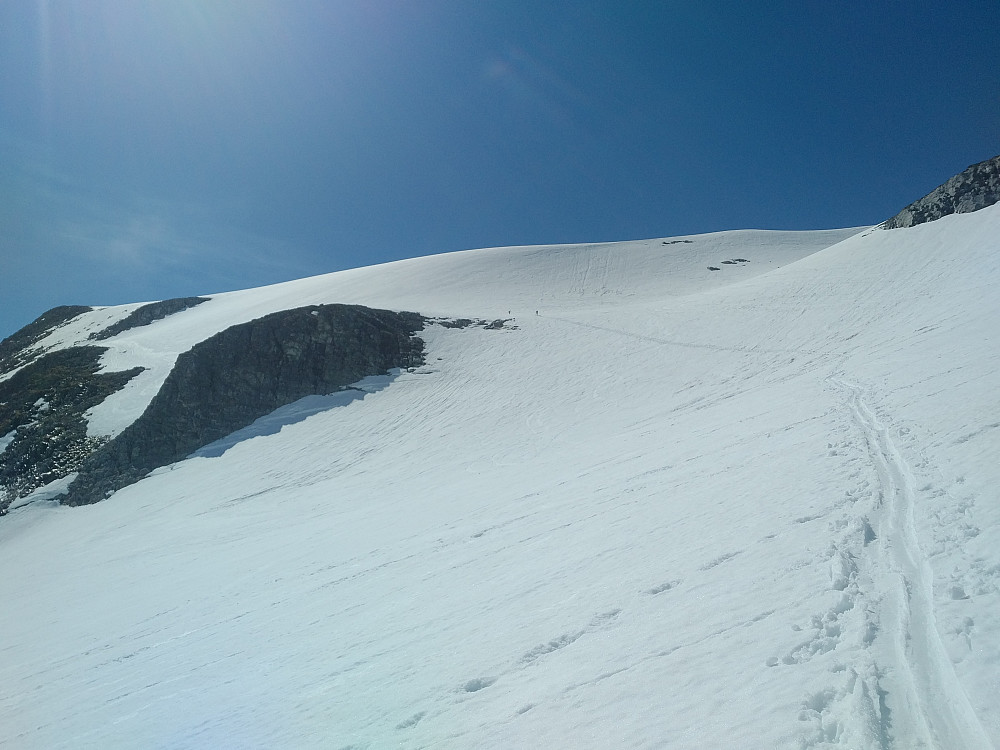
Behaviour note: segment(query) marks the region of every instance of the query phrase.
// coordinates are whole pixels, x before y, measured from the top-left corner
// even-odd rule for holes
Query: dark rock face
[[[56,328],[83,313],[91,311],[92,308],[84,306],[60,306],[47,311],[34,321],[0,342],[0,373],[10,371],[37,357],[41,353],[31,347]]]
[[[506,328],[517,328],[517,326],[508,325],[516,318],[500,319],[496,319],[489,321],[479,319],[457,318],[453,319],[443,318],[426,318],[426,322],[446,328],[451,329],[462,329],[474,326],[481,327],[488,330],[500,330]]]
[[[209,297],[185,297],[156,302],[145,305],[135,310],[126,317],[101,331],[90,334],[89,339],[96,340],[104,340],[112,337],[126,330],[147,325],[155,321],[205,302],[209,301]]]
[[[973,212],[1000,202],[1000,155],[993,158],[969,167],[940,186],[926,196],[908,206],[884,224],[885,229],[904,228],[935,220],[949,214]]]
[[[415,313],[399,313],[350,305],[321,305],[280,312],[224,330],[180,355],[163,385],[141,417],[109,443],[100,448],[85,462],[62,502],[73,506],[100,501],[116,490],[140,479],[152,470],[187,457],[195,450],[246,426],[279,407],[309,395],[333,393],[365,377],[423,364],[423,341],[414,334],[423,328],[423,318]]]
[[[74,347],[45,354],[16,372],[11,378],[0,382],[0,438],[14,434],[0,455],[0,515],[4,514],[11,502],[54,480],[76,471],[87,457],[104,441],[87,437],[84,413],[121,387],[143,369],[139,368],[123,372],[99,373],[99,360],[105,349],[97,346]]]
[[[465,318],[453,319],[435,318],[432,319],[433,323],[445,328],[453,328],[464,329],[477,323],[481,323],[483,322]]]

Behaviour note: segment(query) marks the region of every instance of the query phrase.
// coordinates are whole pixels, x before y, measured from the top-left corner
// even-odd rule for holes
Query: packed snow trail
[[[615,327],[604,326],[570,319],[565,317],[550,315],[539,315],[548,319],[583,328],[617,334],[641,341],[662,345],[706,350],[718,352],[728,352],[742,354],[800,354],[813,355],[817,352],[805,351],[794,349],[776,349],[762,348],[757,345],[742,347],[674,340],[642,334]]]
[[[853,420],[861,430],[879,482],[879,492],[874,509],[874,517],[865,521],[865,565],[876,590],[868,596],[868,606],[876,608],[876,622],[870,622],[864,643],[873,651],[874,663],[863,692],[885,704],[872,711],[868,704],[863,709],[871,714],[870,729],[875,748],[933,748],[937,750],[985,750],[993,748],[956,675],[937,630],[933,606],[932,575],[928,560],[921,551],[914,523],[914,489],[911,471],[882,423],[865,400],[860,386],[837,379],[833,380],[847,392]]]

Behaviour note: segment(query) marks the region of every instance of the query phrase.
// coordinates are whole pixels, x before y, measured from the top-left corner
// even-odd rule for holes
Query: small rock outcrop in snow
[[[1000,202],[1000,155],[971,166],[949,180],[921,199],[912,203],[886,222],[883,228],[890,229],[909,227],[935,220],[950,214],[973,212]]]

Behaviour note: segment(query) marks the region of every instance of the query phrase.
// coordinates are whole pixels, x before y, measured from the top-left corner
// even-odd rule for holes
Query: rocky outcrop
[[[319,305],[280,312],[224,330],[180,355],[160,390],[139,419],[87,459],[62,502],[71,505],[93,503],[138,480],[156,468],[182,459],[204,446],[252,423],[257,418],[306,396],[332,393],[371,375],[383,374],[394,368],[412,367],[423,363],[423,341],[414,334],[423,328],[423,318],[415,313],[400,313],[351,305]]]
[[[882,226],[886,229],[904,228],[932,221],[949,214],[973,212],[1000,202],[1000,155],[993,158],[971,166],[959,174],[953,177],[923,198],[909,205]]]
[[[49,310],[29,324],[0,342],[0,373],[7,373],[27,363],[41,354],[34,345],[56,328],[81,314],[93,310],[85,306],[59,306]]]
[[[166,300],[152,303],[141,306],[124,318],[101,331],[90,334],[88,338],[92,340],[102,340],[110,338],[126,330],[147,325],[168,316],[208,301],[209,297],[186,297]]]
[[[4,443],[0,452],[0,515],[4,514],[11,502],[54,480],[62,478],[77,470],[88,456],[105,441],[87,436],[85,412],[122,387],[143,368],[120,372],[99,372],[99,361],[105,349],[99,345],[69,348],[42,355],[16,372],[8,379],[0,382],[0,437]]]

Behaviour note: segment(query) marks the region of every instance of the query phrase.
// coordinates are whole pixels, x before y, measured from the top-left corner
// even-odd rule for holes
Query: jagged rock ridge
[[[184,458],[204,446],[252,423],[255,419],[306,396],[332,393],[368,376],[423,364],[423,341],[414,334],[423,328],[423,318],[415,313],[400,313],[351,305],[332,304],[306,307],[279,312],[226,329],[181,354],[166,381],[140,418],[85,461],[63,502],[74,506],[100,501],[118,489],[139,480],[152,470]]]
[[[973,212],[1000,202],[1000,155],[971,166],[959,174],[953,177],[924,197],[912,203],[882,225],[887,229],[904,228],[936,220],[948,214]]]

